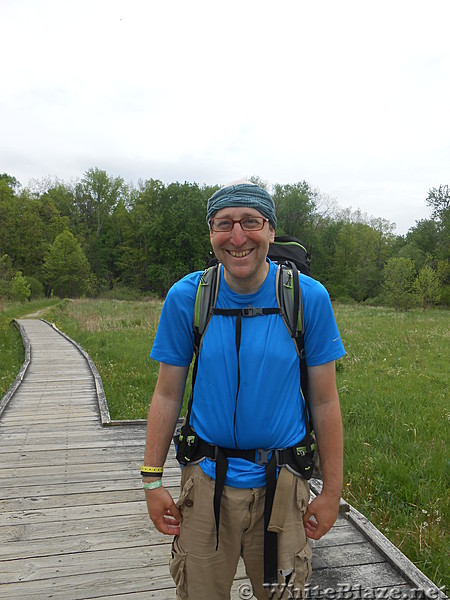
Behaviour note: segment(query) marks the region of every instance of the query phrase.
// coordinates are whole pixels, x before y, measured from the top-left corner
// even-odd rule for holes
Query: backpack
[[[287,236],[275,236],[274,242],[269,245],[268,258],[277,263],[283,263],[287,261],[294,263],[299,271],[304,274],[310,276],[311,257],[303,242],[293,237]]]

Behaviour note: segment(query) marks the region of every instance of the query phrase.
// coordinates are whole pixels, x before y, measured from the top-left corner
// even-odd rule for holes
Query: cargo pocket
[[[193,476],[191,476],[184,482],[182,479],[182,487],[181,492],[179,498],[176,503],[176,505],[180,510],[185,504],[187,499],[194,484],[194,480]]]
[[[309,542],[308,541],[304,548],[295,555],[294,563],[295,581],[295,587],[302,589],[309,580],[311,576],[312,572],[311,564],[312,552]]]
[[[172,544],[171,558],[169,562],[169,571],[176,585],[177,591],[177,597],[181,600],[188,600],[186,577],[186,554],[181,549],[178,542],[178,538],[176,536]]]

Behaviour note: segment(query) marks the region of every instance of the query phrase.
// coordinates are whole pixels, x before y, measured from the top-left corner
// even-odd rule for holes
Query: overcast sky
[[[86,170],[95,166],[136,185],[140,179],[221,184],[255,174],[271,184],[304,181],[335,199],[341,208],[351,207],[397,224],[397,232],[403,234],[419,220],[431,216],[425,201],[429,188],[450,183],[450,0],[224,0],[0,0],[1,91],[0,96],[0,170],[16,177],[24,186],[34,179],[50,177],[67,181],[81,177]]]

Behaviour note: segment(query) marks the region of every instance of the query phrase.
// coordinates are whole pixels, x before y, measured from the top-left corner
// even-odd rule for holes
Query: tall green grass
[[[449,467],[448,453],[450,409],[448,396],[449,334],[449,312],[441,310],[398,312],[387,309],[353,305],[336,305],[335,313],[347,353],[337,364],[338,385],[345,429],[345,482],[343,496],[356,508],[362,512],[432,580],[438,585],[450,586],[448,565]],[[146,418],[159,367],[149,356],[162,304],[157,301],[76,300],[63,302],[52,308],[48,318],[89,352],[101,374],[112,419]]]
[[[449,585],[448,555],[449,477],[449,424],[450,416],[449,391],[449,312],[441,310],[398,312],[381,308],[337,306],[335,312],[347,354],[338,364],[338,382],[345,429],[345,471],[346,481],[344,496],[363,513],[426,574],[439,585]]]

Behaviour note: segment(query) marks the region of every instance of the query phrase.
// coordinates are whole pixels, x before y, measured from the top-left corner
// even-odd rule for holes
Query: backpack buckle
[[[243,316],[244,317],[263,316],[263,310],[262,308],[250,307],[246,307],[241,310],[242,317]]]
[[[264,465],[268,464],[269,460],[269,454],[273,451],[271,450],[264,449],[258,448],[260,449],[256,449],[256,458],[255,460],[256,464],[260,465]]]

